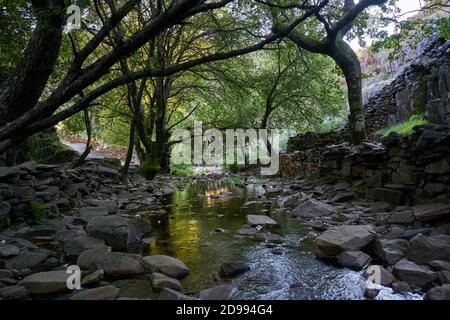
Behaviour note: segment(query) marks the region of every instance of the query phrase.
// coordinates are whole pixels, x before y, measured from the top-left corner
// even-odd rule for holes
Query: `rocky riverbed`
[[[12,168],[0,167],[0,270],[0,299],[332,299],[450,299],[450,208],[449,204],[432,202],[410,206],[395,206],[389,203],[368,201],[353,187],[345,183],[330,185],[317,181],[280,178],[265,179],[233,176],[186,177],[160,176],[148,183],[133,167],[128,185],[119,184],[119,164],[107,159],[89,161],[79,167],[40,165],[30,162]],[[69,290],[67,268],[74,265],[81,269],[81,289]],[[380,273],[379,285],[366,280],[374,269]]]

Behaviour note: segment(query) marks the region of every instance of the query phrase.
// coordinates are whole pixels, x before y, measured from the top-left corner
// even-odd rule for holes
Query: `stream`
[[[233,287],[231,299],[272,300],[301,300],[322,299],[331,300],[364,299],[363,292],[367,285],[362,273],[326,264],[315,258],[312,230],[293,218],[276,204],[276,197],[266,196],[262,181],[249,178],[245,181],[233,179],[209,180],[191,180],[186,183],[184,190],[175,192],[165,205],[169,213],[151,214],[149,218],[155,230],[154,238],[145,250],[147,254],[163,254],[176,257],[185,263],[190,269],[191,274],[181,281],[183,293],[197,295],[201,290],[222,284],[213,279],[223,262],[244,261],[250,265],[250,270],[230,282]],[[250,236],[241,236],[237,232],[246,222],[246,214],[268,214],[279,223],[281,227],[270,231],[283,237],[283,243],[277,244],[257,242]],[[144,281],[137,280],[121,290],[128,295],[143,298],[155,298]],[[391,288],[383,287],[377,299],[421,299],[421,295],[411,294],[393,294]],[[282,255],[272,253],[273,247],[282,249]]]

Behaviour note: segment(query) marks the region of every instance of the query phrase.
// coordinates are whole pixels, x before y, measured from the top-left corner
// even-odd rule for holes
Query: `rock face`
[[[445,216],[450,216],[450,206],[445,204],[438,203],[438,204],[417,205],[413,207],[413,212],[417,220],[422,221],[429,221],[435,219],[441,218]]]
[[[190,272],[189,270],[183,262],[175,258],[169,256],[161,255],[155,255],[151,256],[147,256],[143,258],[143,262],[144,266],[152,272],[159,272],[164,274],[170,277],[173,277],[179,279],[186,277]]]
[[[220,285],[215,287],[206,289],[201,291],[199,295],[200,299],[203,300],[225,300],[229,299],[230,296],[232,291],[232,286],[230,285]]]
[[[393,271],[394,275],[401,280],[412,284],[420,286],[424,286],[436,280],[438,275],[429,268],[425,266],[418,265],[411,261],[406,259],[402,259],[394,266]]]
[[[324,202],[312,199],[306,201],[302,204],[293,209],[292,214],[294,217],[307,218],[311,218],[327,216],[331,215],[337,212],[336,208]]]
[[[375,231],[372,225],[345,225],[331,228],[326,231],[316,238],[314,242],[320,251],[329,256],[336,256],[345,251],[357,251],[366,246],[375,238]]]
[[[264,215],[247,215],[247,221],[249,225],[254,226],[267,226],[271,227],[279,225],[278,224],[276,221],[269,217]]]
[[[105,275],[105,278],[124,277],[132,276],[144,273],[145,269],[142,264],[142,256],[134,254],[117,252],[112,253],[95,258],[91,265],[91,270],[94,271],[102,269]]]
[[[25,278],[18,284],[28,289],[32,294],[41,294],[60,293],[65,292],[69,290],[67,286],[67,280],[70,275],[65,271],[54,271],[44,272],[33,274]]]
[[[363,269],[368,263],[370,260],[370,256],[360,251],[345,251],[343,252],[337,256],[338,262],[338,263],[344,267],[347,267],[352,269],[359,270]]]
[[[417,236],[410,240],[407,254],[409,259],[417,263],[421,264],[425,264],[429,263],[434,260],[442,260],[450,262],[450,236],[441,235],[435,236],[431,236],[427,237],[421,234],[417,235]]]
[[[116,299],[118,295],[120,290],[118,288],[111,286],[102,286],[104,287],[100,287],[92,289],[85,290],[72,296],[71,296],[70,300],[114,300]]]

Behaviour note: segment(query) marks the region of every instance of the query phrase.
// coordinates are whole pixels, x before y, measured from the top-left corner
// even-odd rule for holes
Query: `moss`
[[[413,128],[417,126],[426,124],[429,122],[424,118],[426,117],[422,114],[423,115],[415,115],[411,116],[409,120],[405,122],[397,124],[393,126],[379,130],[376,134],[381,136],[384,137],[388,136],[390,133],[394,132],[403,135],[409,135],[413,133]]]
[[[45,221],[47,216],[47,212],[52,206],[51,204],[47,204],[36,202],[31,202],[30,205],[30,217],[33,223],[38,224],[43,224]]]
[[[36,134],[30,137],[26,141],[26,148],[28,155],[29,159],[36,161],[37,163],[54,164],[69,162],[79,155],[61,142],[54,129],[50,129]]]

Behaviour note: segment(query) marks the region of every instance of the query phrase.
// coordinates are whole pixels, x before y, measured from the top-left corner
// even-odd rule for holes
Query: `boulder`
[[[247,215],[247,220],[248,224],[254,227],[255,226],[267,226],[269,227],[278,226],[278,224],[276,221],[269,217],[264,215]]]
[[[369,244],[375,237],[375,228],[371,225],[344,225],[342,226],[332,227],[323,233],[318,237],[314,241],[319,250],[323,253],[329,256],[336,256],[345,251],[357,251]]]
[[[119,289],[113,286],[103,286],[97,288],[85,290],[70,297],[70,300],[115,300],[117,297],[120,291]]]
[[[331,201],[334,202],[338,203],[342,203],[350,201],[354,199],[355,198],[355,194],[353,193],[339,193],[334,197],[333,197]]]
[[[450,205],[439,203],[434,203],[436,204],[417,205],[413,207],[413,212],[417,220],[422,221],[428,221],[444,217],[450,215]]]
[[[21,281],[20,280],[19,285],[24,287],[28,289],[32,294],[43,294],[60,293],[64,292],[69,291],[67,284],[67,280],[70,275],[64,270],[59,271],[52,271],[37,273],[31,275],[26,277]]]
[[[160,293],[158,300],[198,300],[197,298],[185,295],[175,290],[168,288],[163,288]]]
[[[67,255],[76,256],[80,255],[83,252],[87,250],[99,247],[105,247],[105,243],[104,240],[99,239],[92,237],[84,235],[82,235],[68,241],[64,246],[64,251]]]
[[[8,269],[15,269],[19,270],[24,269],[30,269],[33,271],[39,271],[43,270],[43,263],[50,257],[51,251],[42,249],[37,251],[26,251],[22,253],[7,260],[6,265]]]
[[[98,283],[104,279],[104,271],[101,269],[100,269],[83,277],[82,283],[82,286],[86,286],[88,287]]]
[[[450,300],[450,284],[445,284],[439,287],[435,287],[431,289],[425,294],[424,299],[425,300]]]
[[[432,261],[428,264],[431,266],[435,269],[439,271],[450,271],[450,262],[439,260],[434,260],[436,261]]]
[[[153,255],[151,256],[147,256],[143,258],[143,262],[144,266],[152,272],[159,272],[164,274],[170,277],[173,277],[179,279],[186,277],[190,272],[186,265],[181,261],[173,257],[162,255]]]
[[[149,233],[152,229],[148,222],[140,218],[137,218],[133,220],[115,215],[108,216],[101,216],[90,219],[87,226],[87,234],[96,238],[102,239],[115,250],[122,250],[135,249],[136,243],[140,242],[145,234]]]
[[[30,291],[29,293],[28,289],[23,286],[7,286],[9,287],[1,288],[0,291],[0,298],[5,299],[17,300],[24,299],[28,298]]]
[[[76,229],[71,229],[73,230],[64,230],[58,231],[55,235],[55,240],[63,244],[64,244],[69,241],[80,236],[86,235],[85,231]]]
[[[251,269],[250,268],[247,263],[243,262],[229,262],[227,263],[223,263],[220,268],[220,272],[221,276],[229,277],[230,276],[236,276],[246,272]]]
[[[365,298],[369,299],[373,299],[377,297],[380,291],[380,289],[376,288],[366,288],[363,294]]]
[[[104,247],[98,247],[87,250],[83,252],[78,256],[76,264],[82,269],[89,269],[93,261],[98,257],[106,255],[112,252],[112,251],[111,247],[107,246],[102,246]]]
[[[434,281],[438,278],[436,273],[429,268],[425,266],[419,265],[405,258],[401,260],[394,266],[393,270],[393,274],[399,279],[406,282],[422,287]]]
[[[406,225],[411,224],[415,221],[415,217],[412,211],[404,211],[402,212],[397,212],[393,214],[392,215],[388,220],[389,223],[391,224],[395,224]]]
[[[345,251],[341,253],[337,256],[337,258],[338,262],[341,266],[356,270],[361,270],[367,265],[370,260],[370,256],[361,251]]]
[[[231,294],[232,290],[232,286],[230,285],[220,285],[215,287],[214,287],[203,290],[200,292],[199,296],[201,300],[228,300]]]
[[[369,269],[364,272],[363,276],[367,279],[370,277],[372,283],[384,286],[390,286],[395,280],[394,276],[387,270],[381,266],[377,265],[371,265]],[[378,272],[379,274],[379,280],[374,273],[374,272]],[[380,283],[375,283],[378,282]]]
[[[181,284],[177,279],[169,277],[161,273],[155,272],[153,272],[151,276],[152,287],[157,291],[161,290],[163,288],[168,288],[179,291],[181,290]]]
[[[256,233],[254,237],[255,240],[261,242],[268,242],[279,243],[284,241],[282,237],[278,235],[270,233]]]
[[[106,278],[127,277],[136,275],[141,274],[145,272],[145,268],[142,264],[142,257],[139,255],[127,253],[117,252],[112,253],[95,258],[91,265],[91,271],[95,271],[103,269]]]
[[[13,256],[17,256],[20,252],[20,249],[16,246],[8,244],[2,245],[1,243],[0,246],[0,258],[8,258]]]
[[[109,207],[93,206],[91,207],[81,207],[79,210],[79,215],[81,219],[87,222],[89,222],[92,218],[96,217],[107,216],[109,212]]]
[[[408,241],[403,239],[376,239],[373,243],[372,247],[373,251],[377,257],[385,262],[389,265],[394,265],[404,257],[406,253],[408,246]]]
[[[445,261],[450,262],[450,236],[441,235],[435,236],[429,236],[429,237],[419,234],[410,240],[407,255],[409,259],[417,263],[422,264],[427,264],[434,260],[441,260]]]
[[[294,217],[307,218],[312,218],[328,216],[337,213],[336,208],[324,202],[312,199],[306,201],[302,204],[293,209],[292,214]]]

